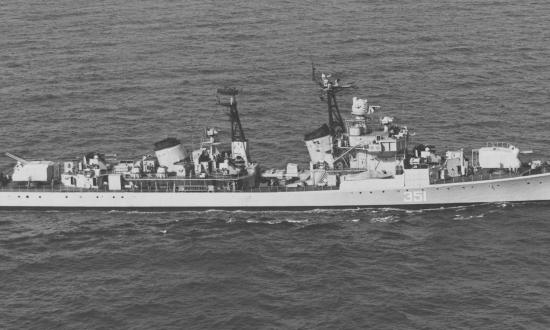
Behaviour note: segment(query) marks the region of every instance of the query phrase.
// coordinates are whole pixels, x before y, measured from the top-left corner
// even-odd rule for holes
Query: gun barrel
[[[17,161],[22,163],[23,164],[27,164],[28,162],[28,161],[22,158],[12,154],[8,152],[6,152],[5,155]]]

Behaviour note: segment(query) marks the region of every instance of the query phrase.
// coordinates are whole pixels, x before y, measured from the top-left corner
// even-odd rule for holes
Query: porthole
[[[29,195],[26,195],[26,198],[29,198]]]

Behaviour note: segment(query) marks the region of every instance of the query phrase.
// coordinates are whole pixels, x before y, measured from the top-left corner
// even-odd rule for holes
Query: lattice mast
[[[238,90],[234,88],[223,88],[217,90],[218,98],[218,104],[219,104],[228,108],[228,113],[230,118],[231,128],[231,141],[245,142],[247,141],[241,123],[237,107],[237,100]],[[220,96],[229,96],[229,101],[224,102],[220,100]]]
[[[342,86],[339,79],[331,80],[331,74],[317,73],[315,66],[312,62],[312,80],[320,86],[321,99],[327,101],[328,118],[329,122],[328,123],[331,135],[335,137],[344,131],[345,127],[344,121],[341,115],[336,98],[336,95],[342,91],[353,86],[350,85]]]
[[[245,161],[245,165],[249,163],[248,141],[245,136],[240,119],[237,107],[237,96],[240,92],[235,88],[226,88],[217,89],[218,104],[224,106],[228,109],[228,113],[231,125],[232,157],[236,159],[241,158]],[[221,97],[229,97],[229,101],[221,101]]]

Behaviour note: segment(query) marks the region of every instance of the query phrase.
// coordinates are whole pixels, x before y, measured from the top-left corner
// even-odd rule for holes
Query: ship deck
[[[253,192],[257,193],[268,192],[299,192],[333,190],[339,190],[339,186],[300,186],[296,187],[278,186],[263,186],[251,188],[229,190],[221,189],[211,190],[209,183],[212,179],[203,179],[199,180],[193,179],[179,179],[166,179],[160,180],[165,184],[161,185],[137,185],[132,188],[124,188],[120,190],[110,190],[106,187],[102,188],[82,188],[68,187],[61,184],[46,185],[31,187],[24,185],[11,183],[0,188],[0,192],[69,192],[88,193],[107,192],[130,193],[149,193],[153,192],[160,193],[178,193],[203,192],[207,193],[228,192]],[[455,177],[444,179],[430,179],[430,186],[436,186],[448,184],[484,181],[491,181],[519,177],[528,177],[532,175],[548,173],[544,168],[543,170],[518,172],[519,173],[483,174],[478,174],[467,176]],[[147,179],[142,179],[135,182],[145,182],[150,181]],[[181,184],[188,183],[193,180],[195,184]],[[202,182],[197,185],[197,181]],[[158,181],[153,179],[151,182]]]
[[[487,181],[504,179],[518,177],[527,177],[532,175],[548,173],[544,167],[542,170],[530,170],[522,172],[512,173],[514,172],[501,173],[479,174],[475,174],[467,176],[454,177],[443,179],[430,179],[430,184],[433,185],[446,184],[455,183],[468,182]]]
[[[214,191],[209,191],[207,186],[186,186],[187,190],[178,190],[178,187],[174,188],[173,186],[165,187],[159,187],[156,189],[146,188],[124,189],[120,190],[98,189],[91,188],[90,189],[66,187],[61,185],[54,185],[56,186],[28,187],[23,186],[1,187],[0,192],[65,192],[92,193],[103,192],[126,193],[149,193],[153,192],[158,193],[179,193],[202,192],[206,193],[227,192],[232,192],[236,193],[245,192],[255,192],[259,193],[266,192],[297,192],[333,190],[338,190],[339,186],[308,186],[296,187],[274,186],[265,186],[245,189],[241,189],[233,191],[218,190]]]

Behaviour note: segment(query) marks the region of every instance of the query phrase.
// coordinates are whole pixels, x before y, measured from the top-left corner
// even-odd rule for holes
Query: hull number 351
[[[426,191],[405,191],[404,194],[404,202],[410,203],[419,202],[426,202],[427,200],[427,196]]]

